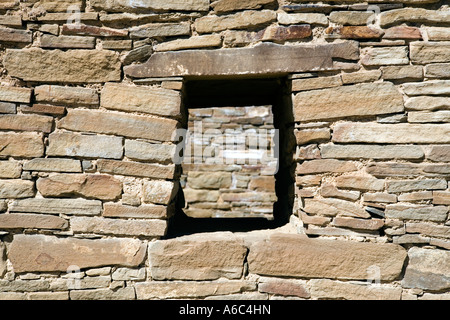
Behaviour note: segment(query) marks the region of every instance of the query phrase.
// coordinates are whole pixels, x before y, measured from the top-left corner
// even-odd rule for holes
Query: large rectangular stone
[[[100,215],[102,209],[102,205],[101,201],[97,200],[73,199],[52,199],[35,198],[31,199],[15,200],[10,207],[10,212],[35,213],[59,214],[74,215]]]
[[[91,26],[93,25],[78,24],[64,24],[61,31],[61,34],[68,35],[92,36],[107,37],[126,37],[128,34],[128,30],[116,29],[105,27]]]
[[[304,199],[304,205],[302,209],[306,212],[313,215],[319,215],[332,216],[341,215],[345,216],[365,218],[369,218],[370,216],[363,208],[351,201],[347,201],[339,199],[326,198],[324,199]]]
[[[67,272],[69,266],[77,266],[81,269],[115,265],[131,267],[136,267],[143,263],[146,253],[146,245],[139,240],[131,239],[100,239],[92,240],[69,238],[60,238],[52,236],[38,235],[15,235],[11,244],[8,256],[16,273],[31,272],[52,272],[56,271]]]
[[[95,135],[85,135],[69,132],[55,132],[49,135],[49,145],[47,151],[47,155],[52,156],[73,156],[91,158],[105,158],[118,159],[122,158],[123,153],[122,138],[109,136]]]
[[[153,178],[158,179],[173,179],[175,174],[175,165],[164,165],[141,163],[136,162],[122,161],[108,160],[100,159],[97,163],[98,170],[100,172],[119,175],[139,177]]]
[[[117,52],[105,50],[69,50],[65,51],[55,50],[44,50],[36,48],[30,49],[8,49],[4,58],[3,64],[10,76],[19,78],[26,81],[47,82],[84,83],[92,83],[112,81],[121,81],[121,66]],[[27,63],[22,62],[27,61]]]
[[[126,139],[125,142],[125,156],[131,159],[136,160],[150,161],[154,162],[163,163],[171,163],[175,156],[176,146],[171,144],[152,144],[147,142],[135,140],[130,140]]]
[[[27,115],[21,114],[15,114],[11,115],[9,114],[7,115],[0,115],[0,128],[3,130],[28,131],[34,131],[47,133],[51,132],[53,124],[53,117],[47,116],[37,115],[31,114]]]
[[[4,178],[11,179],[20,178],[22,171],[22,165],[17,161],[0,161],[0,178]]]
[[[406,232],[409,233],[419,233],[428,236],[434,237],[445,238],[450,239],[450,226],[444,226],[430,223],[418,222],[407,222],[406,225]]]
[[[450,108],[450,98],[445,97],[433,96],[416,96],[418,97],[413,97],[406,99],[405,106],[406,110],[419,110],[417,111],[426,110],[430,110],[428,111],[443,109]],[[414,90],[412,88],[410,93],[414,94]]]
[[[406,256],[406,250],[399,245],[362,242],[318,239],[309,239],[301,235],[274,235],[267,241],[259,241],[252,244],[248,256],[249,272],[261,275],[290,277],[344,279],[351,280],[366,280],[368,267],[375,265],[379,267],[380,273],[380,280],[394,280],[400,275]]]
[[[438,42],[414,42],[410,43],[410,55],[412,63],[425,64],[429,63],[450,62],[450,42],[444,42],[440,41]]]
[[[450,122],[450,110],[441,110],[443,111],[425,112],[420,111],[416,112],[408,112],[408,122],[413,123],[441,123]]]
[[[164,51],[173,51],[187,49],[203,48],[212,47],[220,47],[222,43],[222,39],[220,35],[212,34],[214,35],[195,36],[188,39],[179,39],[167,42],[161,43],[154,47],[155,51],[159,52]]]
[[[0,199],[13,199],[33,197],[35,193],[34,185],[33,181],[14,179],[10,179],[8,180],[0,180]]]
[[[450,124],[404,124],[406,123],[392,124],[360,123],[345,122],[336,124],[334,128],[332,141],[336,142],[347,143],[381,143],[392,144],[415,143],[450,143]]]
[[[446,205],[450,205],[450,192],[440,191],[434,191],[433,194],[433,204]]]
[[[54,49],[58,48],[65,49],[94,49],[96,44],[95,37],[73,36],[56,36],[49,34],[42,34],[41,39],[40,48],[49,48]]]
[[[84,5],[82,0],[40,0],[39,2],[39,6],[43,7],[47,12],[67,12],[67,11],[71,6],[80,8]],[[33,1],[31,2],[35,2],[37,1]]]
[[[415,83],[404,83],[402,86],[403,91],[409,96],[428,95],[450,95],[450,80],[432,80],[430,81]]]
[[[126,300],[135,300],[136,296],[134,288],[130,286],[131,287],[122,287],[115,290],[108,288],[93,289],[83,290],[70,290],[70,300],[80,300],[84,301],[91,300],[102,300],[106,301],[121,300],[119,301]]]
[[[361,63],[366,66],[392,65],[405,64],[409,64],[408,51],[408,47],[401,46],[397,47],[377,47],[365,48],[362,52],[362,56]]]
[[[0,132],[0,156],[10,156],[22,158],[28,158],[41,157],[44,152],[44,147],[42,134],[30,133],[12,133]]]
[[[450,32],[449,28],[445,27],[426,27],[423,32],[428,36],[428,39],[433,41],[437,40],[439,41],[450,40]]]
[[[447,184],[445,180],[437,179],[424,179],[420,180],[387,180],[387,192],[407,192],[421,190],[443,190],[447,188],[446,184]]]
[[[450,162],[450,146],[446,145],[433,145],[429,150],[427,153],[427,159],[438,162]]]
[[[133,236],[156,237],[160,237],[165,235],[167,227],[167,221],[155,219],[135,220],[114,219],[95,217],[73,217],[70,221],[72,230],[76,233],[90,233],[119,236]]]
[[[66,229],[68,225],[68,221],[59,217],[54,216],[50,215],[32,214],[0,214],[0,229],[25,229],[29,228],[38,229],[52,229],[61,230]]]
[[[327,144],[320,147],[322,158],[349,159],[421,159],[425,156],[423,150],[419,146],[403,145],[386,146],[384,145],[365,145],[361,144],[355,145],[343,145]]]
[[[25,43],[31,43],[32,41],[32,32],[28,30],[15,29],[13,28],[0,27],[0,42],[4,42]]]
[[[12,102],[29,103],[30,103],[32,90],[28,88],[12,87],[4,86],[0,86],[0,101]]]
[[[188,35],[191,33],[190,24],[186,22],[182,22],[180,23],[152,23],[135,27],[130,28],[129,33],[131,38],[145,38],[164,37],[168,37]]]
[[[431,78],[450,78],[450,63],[435,63],[437,64],[432,64],[425,66],[425,76]]]
[[[322,13],[294,13],[290,14],[290,13],[281,12],[277,14],[277,19],[280,24],[288,25],[301,23],[317,25],[322,26],[328,26],[328,20],[326,15]]]
[[[344,175],[336,178],[336,186],[339,188],[358,190],[367,191],[380,191],[384,190],[385,184],[385,180],[381,179],[377,179],[370,176],[366,176]]]
[[[23,170],[30,171],[34,171],[57,172],[64,172],[77,173],[82,172],[81,166],[81,162],[78,160],[69,159],[53,158],[36,158],[24,163]]]
[[[448,207],[444,206],[418,205],[391,204],[386,206],[385,214],[387,218],[405,220],[417,220],[426,221],[443,222],[446,220],[447,214],[449,210]]]
[[[313,91],[301,92],[296,95],[293,102],[294,106],[295,121],[303,121],[318,120],[334,118],[342,118],[352,116],[362,116],[384,114],[402,112],[404,109],[402,96],[392,83],[375,83],[373,84],[360,84],[349,86],[339,87]]]
[[[393,10],[389,10],[381,13],[379,18],[381,27],[385,27],[389,25],[396,24],[400,24],[404,22],[411,23],[411,22],[426,23],[444,23],[450,20],[450,12],[446,11],[431,10],[427,10],[422,8],[414,8],[408,7],[400,9]],[[421,2],[425,3],[428,1],[423,1]]]
[[[96,90],[88,88],[78,87],[72,87],[52,85],[42,85],[36,87],[34,91],[36,101],[41,102],[67,105],[74,106],[95,106],[99,104],[99,97]]]
[[[296,172],[298,174],[309,174],[326,173],[330,172],[337,173],[356,171],[358,169],[354,163],[347,161],[343,161],[332,159],[320,159],[316,160],[306,161],[298,165]]]
[[[68,110],[68,115],[61,120],[59,124],[59,128],[77,131],[98,133],[115,135],[133,138],[140,138],[161,141],[172,141],[175,137],[175,131],[178,127],[178,121],[171,119],[159,118],[147,116],[112,112],[104,112],[96,110],[83,110],[76,109],[72,110]]]
[[[125,67],[125,73],[130,76],[136,78],[159,77],[190,76],[242,75],[273,74],[296,72],[326,70],[333,69],[332,57],[353,60],[359,59],[359,47],[357,42],[347,41],[341,43],[287,46],[265,43],[249,48],[238,48],[214,50],[191,50],[172,52],[160,52],[153,54],[147,62],[141,65]],[[198,61],[205,61],[199,65]]]
[[[144,0],[137,2],[131,2],[127,0],[92,0],[91,4],[94,8],[104,10],[110,12],[134,12],[142,10],[148,11],[151,10],[162,10],[166,11],[170,10],[177,11],[208,11],[210,2],[209,0],[191,0],[187,1],[169,0]]]
[[[124,218],[147,219],[162,219],[167,218],[169,214],[167,206],[159,205],[142,205],[138,207],[131,206],[112,203],[105,203],[104,206],[103,216],[111,218]]]
[[[222,13],[235,11],[242,10],[255,9],[259,9],[265,6],[269,5],[273,6],[277,4],[277,0],[248,0],[244,2],[237,0],[220,0],[213,3],[212,2],[212,6],[215,12],[220,14]]]
[[[204,234],[183,237],[175,239],[158,241],[150,244],[148,252],[152,278],[156,280],[213,280],[223,277],[233,279],[238,279],[242,276],[245,256],[247,252],[247,248],[243,244],[243,242],[230,233]],[[220,255],[214,254],[214,252],[220,252]]]
[[[164,116],[177,116],[180,114],[181,102],[181,97],[179,92],[165,89],[143,86],[134,86],[111,83],[106,83],[101,94],[101,106],[107,109],[134,112],[140,112]]]

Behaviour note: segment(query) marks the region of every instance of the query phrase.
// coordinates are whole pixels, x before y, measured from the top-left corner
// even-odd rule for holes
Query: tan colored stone
[[[13,179],[20,178],[22,171],[22,167],[20,163],[16,161],[0,161],[0,178],[4,178]]]
[[[433,195],[432,191],[416,191],[418,192],[404,193],[398,196],[398,201],[401,202],[410,202],[426,200],[431,200],[433,199]]]
[[[435,41],[436,40],[441,41],[450,40],[450,32],[449,28],[443,27],[428,27],[423,30],[423,31],[427,36],[429,40]]]
[[[335,217],[333,220],[333,225],[338,227],[342,227],[354,229],[367,230],[377,230],[381,229],[384,225],[384,221],[381,219],[359,219],[343,217]]]
[[[345,73],[341,74],[341,76],[343,84],[354,84],[368,82],[373,82],[381,78],[381,71],[379,70],[371,70],[369,71],[357,72]]]
[[[70,290],[70,300],[105,300],[109,301],[114,300],[134,300],[136,296],[135,292],[133,287],[123,287],[125,288],[120,288],[116,290],[112,290],[108,288],[95,289],[81,290]]]
[[[248,249],[243,245],[242,241],[237,239],[232,233],[219,233],[215,234],[187,236],[170,240],[161,240],[150,244],[148,252],[152,278],[156,280],[211,280],[223,277],[231,279],[239,279],[243,273],[244,259]],[[214,253],[220,252],[219,256]]]
[[[365,283],[361,284],[356,284],[345,282],[339,282],[326,279],[314,279],[309,282],[311,287],[311,296],[316,299],[321,299],[328,300],[332,299],[345,300],[401,300],[402,296],[402,288],[383,286]]]
[[[385,79],[389,80],[408,79],[423,79],[423,68],[420,66],[388,66],[384,67],[381,67],[382,73],[382,78]]]
[[[381,179],[377,179],[369,176],[338,176],[335,182],[337,187],[340,188],[359,190],[366,191],[382,191],[385,185],[385,181]]]
[[[147,219],[162,219],[167,218],[169,214],[168,207],[160,205],[142,205],[138,207],[132,206],[109,203],[105,203],[104,206],[103,216],[111,218],[124,218]]]
[[[13,102],[30,103],[31,99],[31,93],[32,93],[31,89],[27,88],[13,87],[4,86],[0,86],[0,101]]]
[[[0,180],[0,199],[13,199],[33,197],[35,193],[34,187],[34,183],[33,181],[13,179],[7,180]]]
[[[314,129],[298,130],[295,132],[296,140],[298,145],[304,145],[310,143],[319,142],[323,142],[327,141],[331,139],[330,129],[326,128],[321,128],[323,129]]]
[[[49,48],[54,49],[58,48],[65,49],[94,49],[96,44],[95,37],[70,36],[56,36],[49,34],[45,34],[41,36],[40,48]]]
[[[133,160],[140,160],[156,162],[161,163],[171,163],[175,155],[176,147],[175,145],[159,144],[153,144],[142,141],[132,140],[127,139],[125,142],[125,156]]]
[[[302,211],[300,211],[300,217],[302,222],[307,225],[311,224],[319,226],[324,226],[330,223],[332,219],[327,217],[314,215],[310,216],[308,215]]]
[[[450,80],[433,80],[429,81],[416,83],[404,83],[402,86],[403,91],[408,95],[412,96],[425,95],[446,95],[450,94]]]
[[[173,179],[175,174],[175,165],[164,165],[141,163],[136,162],[120,161],[99,159],[97,165],[99,172],[127,176],[142,177],[160,179]]]
[[[166,10],[183,11],[208,11],[209,7],[209,0],[189,0],[185,1],[171,0],[144,0],[137,3],[126,0],[92,0],[91,5],[95,8],[100,9],[111,12],[133,12],[143,10],[147,11],[152,10],[161,10],[168,11]]]
[[[316,120],[354,116],[360,116],[384,114],[402,112],[404,109],[402,96],[392,83],[377,83],[375,84],[360,84],[320,90],[309,92],[302,92],[297,94],[294,99],[294,112],[296,121],[303,121]]]
[[[363,198],[364,202],[373,202],[392,203],[396,203],[397,201],[397,196],[393,194],[378,192],[376,193],[365,193]],[[403,201],[401,200],[399,199],[399,201]]]
[[[338,76],[323,77],[303,79],[297,79],[292,81],[292,91],[296,92],[297,91],[302,91],[320,89],[335,87],[341,86],[342,82],[341,78],[338,74]]]
[[[324,26],[328,26],[328,20],[325,14],[317,13],[293,13],[291,14],[283,12],[277,13],[277,19],[280,24],[288,25],[293,24],[297,24],[301,23],[317,25]]]
[[[36,186],[39,192],[45,197],[62,197],[79,196],[89,198],[104,200],[116,200],[122,195],[122,184],[119,180],[107,175],[87,175],[65,174],[58,174],[45,178],[39,178],[37,181]]]
[[[251,179],[249,184],[248,187],[250,190],[275,192],[275,177],[273,176],[258,176],[260,177],[255,177]]]
[[[34,91],[36,101],[39,102],[51,103],[68,105],[73,106],[94,106],[99,104],[99,97],[96,91],[92,89],[88,88],[76,87],[68,87],[52,85],[42,85],[36,87]]]
[[[299,280],[283,279],[265,279],[260,281],[258,287],[258,291],[266,293],[284,296],[293,296],[308,299],[306,298],[310,298],[310,293],[305,287],[304,283],[297,281]]]
[[[187,203],[202,202],[215,202],[219,199],[220,195],[219,191],[210,191],[206,192],[203,190],[197,190],[189,188],[184,188],[186,189],[183,189],[184,196]]]
[[[22,20],[21,16],[17,15],[2,15],[0,18],[0,25],[5,26],[17,27],[21,27],[22,25]],[[0,4],[0,9],[1,7],[1,5],[4,3]]]
[[[394,24],[400,24],[404,22],[411,23],[411,22],[432,23],[442,23],[448,21],[450,17],[450,12],[448,11],[427,10],[422,8],[409,8],[405,8],[385,11],[380,14],[380,25],[383,27]]]
[[[83,0],[41,0],[39,2],[39,6],[44,8],[47,12],[67,12],[67,11],[71,6],[81,8],[83,4]]]
[[[362,51],[362,56],[361,63],[366,66],[392,65],[403,64],[401,65],[409,64],[408,51],[408,47],[402,46],[396,47],[374,47],[364,48]]]
[[[416,111],[427,110],[431,111],[433,110],[444,109],[450,107],[450,98],[444,97],[421,96],[413,97],[407,99],[405,103],[405,108],[408,110],[418,110]]]
[[[35,158],[23,164],[23,170],[32,171],[58,172],[63,172],[78,173],[82,171],[81,164],[79,160],[68,159],[56,158]]]
[[[107,109],[132,112],[140,112],[164,116],[176,116],[180,115],[181,99],[179,92],[165,89],[143,86],[134,86],[111,83],[106,83],[101,94],[101,106]]]
[[[450,205],[450,192],[440,191],[433,191],[433,204],[442,205]]]
[[[301,164],[297,165],[297,174],[312,174],[333,172],[334,173],[341,173],[354,171],[358,170],[355,164],[351,162],[347,161],[343,161],[332,159],[323,159],[317,160],[306,161]]]
[[[270,23],[276,20],[276,12],[268,10],[264,10],[260,11],[245,11],[229,15],[223,16],[208,16],[197,19],[194,23],[194,26],[197,32],[201,34],[204,33],[209,33],[218,32],[229,29],[241,29],[250,28]]]
[[[408,112],[408,122],[413,123],[435,123],[450,122],[450,111],[448,110],[441,110],[443,111],[426,112],[420,111],[416,112],[412,111],[413,112]]]
[[[415,63],[422,64],[432,63],[447,62],[450,60],[450,42],[444,42],[441,41],[437,42],[410,42],[410,53],[411,61]],[[450,18],[450,12],[449,15]]]
[[[148,202],[156,204],[170,204],[177,194],[178,193],[179,183],[175,183],[171,181],[157,181],[153,180],[151,181],[144,181],[143,186],[143,198],[144,202]]]
[[[324,199],[304,199],[304,205],[303,210],[309,214],[318,215],[333,216],[340,215],[353,217],[368,218],[371,216],[362,208],[352,202],[339,199],[326,198]]]
[[[433,237],[438,237],[450,239],[450,226],[444,226],[430,223],[420,222],[407,222],[406,225],[406,232],[411,233],[417,233]]]
[[[342,25],[365,25],[369,22],[367,21],[372,21],[374,14],[373,12],[346,11],[332,11],[329,16],[330,22],[331,22]]]
[[[424,152],[419,146],[401,145],[390,146],[374,145],[340,145],[329,144],[321,146],[321,152],[322,158],[347,159],[422,159],[424,156]]]
[[[58,127],[70,130],[97,133],[109,134],[134,138],[141,138],[162,141],[170,141],[175,138],[174,133],[178,126],[178,121],[172,119],[158,118],[139,115],[112,112],[106,113],[101,111],[73,109],[75,110],[68,110],[68,115],[60,121]]]
[[[74,12],[68,11],[70,12],[60,13],[46,13],[42,15],[37,16],[37,21],[45,23],[65,23],[69,21],[75,21]],[[89,22],[98,20],[98,13],[94,12],[81,12],[77,14],[77,19],[82,22],[86,22],[89,21]]]
[[[111,81],[120,81],[121,77],[121,68],[118,56],[115,52],[104,50],[70,50],[66,51],[54,50],[44,50],[35,48],[29,49],[8,49],[4,58],[3,63],[10,76],[19,78],[26,81],[49,82],[86,83],[91,83]],[[27,61],[26,65],[22,61]],[[39,69],[39,72],[34,71]]]
[[[405,39],[416,40],[420,40],[422,39],[422,35],[420,29],[416,27],[402,26],[396,26],[390,28],[386,30],[384,30],[385,34],[384,33],[383,39]]]
[[[128,30],[115,29],[106,27],[101,27],[89,25],[74,23],[76,24],[64,24],[61,33],[64,35],[76,35],[89,36],[112,37],[126,37],[128,34]]]
[[[385,212],[387,218],[397,219],[404,220],[417,220],[426,221],[443,222],[446,220],[447,214],[449,210],[448,207],[442,206],[418,205],[413,205],[394,204],[390,205],[387,205]]]
[[[394,280],[400,275],[406,256],[406,252],[402,247],[392,244],[368,243],[361,243],[348,241],[317,239],[310,239],[300,235],[276,235],[265,241],[259,241],[252,244],[248,256],[249,272],[262,275],[309,278],[319,278],[365,280],[368,276],[367,271],[370,266],[377,265],[380,269],[380,280]]]
[[[102,205],[101,201],[96,200],[74,199],[50,199],[34,198],[32,199],[15,200],[10,207],[10,212],[29,213],[42,213],[55,214],[78,215],[100,215],[102,209]]]
[[[43,139],[41,134],[31,133],[8,133],[0,132],[0,156],[10,156],[24,158],[28,158],[41,157],[44,152],[44,148]]]
[[[188,39],[179,39],[167,42],[160,43],[154,47],[155,52],[168,51],[174,51],[187,49],[191,49],[213,47],[220,47],[222,43],[222,39],[220,35],[216,34],[212,34],[214,35],[195,36]]]
[[[27,30],[13,29],[15,28],[0,27],[0,40],[3,44],[3,42],[24,43],[31,43],[32,41],[32,32]]]
[[[427,154],[427,158],[430,160],[438,162],[450,162],[450,146],[444,145],[434,145]]]
[[[137,299],[141,300],[156,299],[187,299],[198,298],[236,293],[240,293],[246,291],[254,291],[256,288],[256,284],[250,281],[236,280],[232,280],[228,281],[203,281],[199,282],[193,281],[154,281],[137,283],[135,284]]]
[[[325,183],[321,185],[320,193],[323,197],[330,198],[336,198],[346,200],[354,201],[358,200],[360,196],[360,192],[358,191],[344,191],[337,189],[333,184],[329,184]]]
[[[129,236],[161,237],[165,235],[167,228],[167,221],[154,219],[136,220],[113,219],[96,217],[73,217],[71,220],[71,228],[76,233],[91,233],[109,235],[122,236],[120,235]]]
[[[351,143],[383,143],[392,144],[415,143],[450,143],[450,124],[386,124],[344,122],[335,125],[332,139],[334,142]]]
[[[387,180],[387,192],[407,192],[421,190],[435,190],[446,189],[446,181],[439,179],[424,179],[420,180]]]
[[[242,10],[255,9],[260,9],[266,6],[274,6],[278,3],[274,0],[249,0],[244,2],[237,0],[220,0],[212,3],[211,5],[216,13],[220,14],[223,13]]]
[[[35,235],[15,235],[9,250],[8,256],[16,273],[28,272],[60,271],[66,272],[69,266],[76,265],[81,269],[115,265],[131,267],[136,267],[143,263],[146,252],[146,246],[141,241],[133,239],[102,239],[90,240],[70,238],[58,238],[53,236]]]
[[[327,38],[350,39],[378,39],[382,37],[384,33],[382,30],[367,26],[340,26],[338,27],[329,27],[325,30],[325,34]]]
[[[164,37],[168,37],[188,35],[191,33],[190,24],[186,22],[179,23],[152,23],[130,28],[129,33],[131,38],[145,38]]]
[[[231,173],[215,172],[207,173],[203,172],[189,171],[188,173],[187,182],[189,187],[195,189],[214,189],[229,188],[231,187],[232,179]]]
[[[450,63],[435,63],[437,64],[433,64],[425,66],[425,76],[431,78],[449,78],[450,76]]]
[[[32,214],[2,214],[0,217],[0,229],[15,229],[19,228],[32,229],[57,229],[62,230],[68,228],[68,221],[64,219],[54,216],[50,215]]]
[[[3,277],[7,271],[6,251],[6,246],[2,241],[0,244],[0,278],[4,278]],[[0,300],[2,299],[0,295]]]
[[[48,116],[35,115],[31,114],[30,115],[18,114],[11,115],[0,115],[0,127],[4,130],[29,131],[34,131],[47,133],[51,132],[53,123],[53,118]]]

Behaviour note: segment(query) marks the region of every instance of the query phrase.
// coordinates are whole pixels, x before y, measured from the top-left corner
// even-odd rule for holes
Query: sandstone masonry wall
[[[0,4],[0,299],[315,299],[450,299],[450,110],[450,8],[446,0],[322,1],[288,0],[192,0],[188,1],[156,0],[135,1],[121,0],[7,0]],[[176,152],[175,129],[186,127],[188,111],[184,106],[186,80],[239,79],[243,77],[284,77],[291,80],[292,116],[287,129],[295,133],[295,141],[285,141],[285,147],[295,153],[292,170],[293,202],[291,222],[277,229],[247,232],[216,232],[165,239],[180,191],[180,166],[172,160]]]

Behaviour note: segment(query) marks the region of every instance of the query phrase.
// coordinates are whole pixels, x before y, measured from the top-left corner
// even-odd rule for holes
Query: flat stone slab
[[[115,265],[130,267],[138,267],[144,260],[146,252],[146,245],[139,240],[129,239],[99,239],[95,240],[60,238],[52,236],[36,235],[15,235],[12,242],[8,255],[15,272],[19,273],[26,272],[45,272],[58,271],[67,272],[68,267],[73,265],[77,266],[81,269]]]
[[[177,52],[160,52],[153,54],[145,64],[124,67],[125,74],[134,78],[188,76],[210,76],[243,75],[273,74],[325,70],[333,69],[333,58],[339,58],[353,60],[359,59],[359,47],[357,42],[348,41],[343,43],[316,45],[286,46],[265,43],[251,48],[240,48],[213,50],[189,50]]]

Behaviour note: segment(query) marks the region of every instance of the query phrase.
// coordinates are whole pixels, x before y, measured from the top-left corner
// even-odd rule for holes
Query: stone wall
[[[450,159],[450,9],[445,0],[372,0],[367,5],[357,1],[195,0],[188,1],[150,0],[137,2],[122,0],[58,0],[24,1],[13,0],[0,2],[0,159],[0,299],[396,299],[450,299],[449,163]],[[288,78],[291,112],[282,112],[283,132],[295,134],[295,142],[284,136],[281,146],[296,156],[281,165],[293,165],[283,183],[294,190],[283,195],[293,201],[291,222],[278,228],[248,232],[211,232],[172,238],[165,238],[179,202],[181,165],[174,160],[178,150],[175,129],[187,127],[186,83],[191,80],[266,78]],[[265,91],[249,92],[256,97]]]

